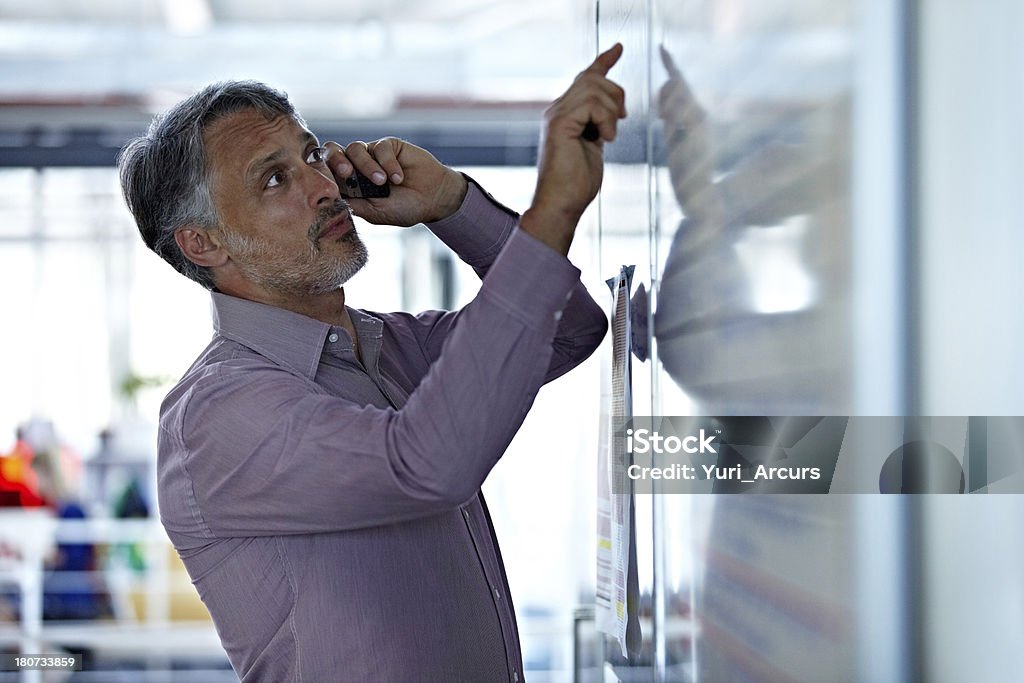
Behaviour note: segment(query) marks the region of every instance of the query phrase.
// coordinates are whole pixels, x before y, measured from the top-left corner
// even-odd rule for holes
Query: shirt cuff
[[[429,230],[464,261],[475,268],[489,267],[514,230],[518,220],[518,215],[498,202],[471,178],[463,174],[468,182],[467,194],[457,211],[444,219],[426,224]]]
[[[549,327],[553,329],[579,281],[580,271],[563,256],[517,227],[509,238],[484,279],[481,293],[499,301],[510,312],[514,314],[532,327]]]

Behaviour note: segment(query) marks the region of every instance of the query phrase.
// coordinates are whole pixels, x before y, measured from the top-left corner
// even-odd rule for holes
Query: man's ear
[[[177,229],[174,234],[177,245],[186,258],[200,266],[208,267],[215,267],[223,265],[229,260],[229,255],[210,231],[190,225]]]

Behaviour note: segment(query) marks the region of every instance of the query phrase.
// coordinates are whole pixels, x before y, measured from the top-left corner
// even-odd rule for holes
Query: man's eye
[[[312,149],[307,157],[306,162],[311,164],[314,163],[322,163],[326,161],[326,149],[323,147],[317,147]]]
[[[266,184],[266,188],[271,188],[276,187],[282,184],[284,180],[284,175],[281,171],[277,171],[271,175],[268,179]]]

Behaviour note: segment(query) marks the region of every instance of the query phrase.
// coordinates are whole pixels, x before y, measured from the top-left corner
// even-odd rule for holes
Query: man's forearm
[[[442,220],[427,223],[427,227],[447,246],[475,270],[480,277],[484,276],[515,228],[519,218],[518,214],[498,203],[477,183],[463,174],[459,174],[465,183],[465,191],[456,210]]]

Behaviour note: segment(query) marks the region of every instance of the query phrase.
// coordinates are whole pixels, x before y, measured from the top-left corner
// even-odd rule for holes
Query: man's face
[[[221,221],[219,232],[223,245],[242,276],[273,295],[302,296],[336,290],[365,264],[368,255],[354,228],[351,212],[324,160],[324,153],[315,137],[292,117],[281,116],[268,120],[261,112],[246,109],[213,122],[204,134],[211,179],[211,193]]]

